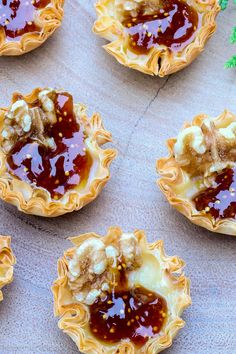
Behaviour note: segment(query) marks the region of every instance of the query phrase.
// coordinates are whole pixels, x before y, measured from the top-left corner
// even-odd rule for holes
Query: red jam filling
[[[224,169],[221,174],[216,177],[214,185],[212,187],[208,188],[200,193],[194,198],[194,202],[198,211],[204,211],[208,213],[216,219],[235,218],[236,212],[236,169]]]
[[[94,336],[101,341],[108,343],[116,343],[122,340],[128,340],[133,342],[136,346],[141,347],[147,342],[150,337],[155,337],[162,329],[166,321],[167,311],[167,304],[165,299],[161,296],[140,286],[130,289],[129,290],[127,276],[123,262],[118,266],[119,274],[115,276],[116,281],[116,285],[111,293],[107,293],[105,297],[99,298],[90,306],[90,322],[89,320],[90,329]]]
[[[76,186],[86,184],[92,163],[92,158],[85,147],[84,140],[85,136],[76,119],[73,109],[73,99],[71,95],[67,93],[58,93],[54,102],[57,117],[57,121],[54,125],[49,125],[45,127],[46,136],[53,138],[56,146],[54,149],[49,148],[30,138],[30,137],[25,140],[19,140],[15,145],[7,158],[7,167],[9,172],[20,179],[36,186],[46,189],[54,199],[58,199],[64,195],[66,191],[72,189]]]
[[[41,9],[45,7],[49,4],[51,0],[0,0],[0,28],[3,27],[6,36],[8,40],[18,40],[18,37],[20,37],[26,33],[33,32],[38,32],[42,29],[34,22],[34,16],[37,9]]]
[[[90,327],[95,337],[102,341],[113,343],[119,342],[120,340],[124,339],[132,341],[135,345],[140,346],[144,345],[150,337],[156,336],[161,330],[165,321],[166,313],[167,309],[166,302],[163,298],[156,294],[141,287],[133,290],[117,292],[108,295],[102,299],[97,299],[95,303],[91,306],[90,313]]]
[[[137,17],[127,16],[123,22],[123,24],[126,28],[130,38],[129,43],[130,49],[138,54],[145,54],[152,48],[158,45],[164,45],[173,51],[180,51],[192,41],[199,25],[199,17],[197,12],[194,8],[187,4],[187,2],[179,0],[175,0],[171,1],[163,1],[163,6],[158,10],[149,15],[145,13],[145,6],[141,6],[139,11]]]

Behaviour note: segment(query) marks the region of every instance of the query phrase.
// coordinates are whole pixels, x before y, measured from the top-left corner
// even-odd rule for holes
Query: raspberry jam
[[[42,29],[34,22],[35,16],[37,9],[41,9],[47,6],[50,2],[50,0],[0,0],[0,28],[2,27],[8,40],[18,40],[23,34],[31,32],[38,32]]]
[[[163,45],[174,51],[179,51],[189,44],[193,39],[199,24],[199,17],[196,10],[184,1],[180,0],[175,0],[171,1],[163,1],[163,6],[156,11],[149,11],[153,14],[145,14],[145,6],[140,6],[140,7],[137,17],[127,16],[123,22],[129,36],[129,46],[132,51],[138,54],[145,54],[152,48],[158,45]]]
[[[90,329],[94,336],[101,341],[109,343],[115,343],[124,340],[130,340],[138,347],[142,346],[147,342],[150,337],[155,337],[162,329],[166,321],[167,311],[167,304],[165,299],[161,296],[152,291],[148,290],[143,287],[139,286],[129,289],[125,268],[124,270],[121,265],[117,267],[122,269],[116,279],[116,285],[111,293],[107,293],[105,297],[99,298],[90,306]]]
[[[198,211],[204,211],[212,216],[216,219],[235,218],[236,212],[236,174],[235,176],[236,168],[232,169],[225,169],[216,177],[215,182],[213,186],[199,193],[193,200]]]
[[[73,109],[73,99],[71,95],[67,93],[57,93],[56,98],[54,103],[57,117],[57,121],[54,125],[49,125],[45,127],[46,136],[54,139],[55,144],[55,148],[49,148],[37,141],[30,138],[30,137],[25,140],[19,140],[13,148],[7,158],[7,167],[9,172],[20,179],[36,186],[46,189],[54,199],[58,199],[63,196],[65,192],[79,185],[81,186],[87,182],[92,162],[92,157],[85,148],[84,139],[84,134],[76,120]]]

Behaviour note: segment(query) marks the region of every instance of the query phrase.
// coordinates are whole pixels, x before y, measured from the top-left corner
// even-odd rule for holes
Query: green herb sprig
[[[225,64],[225,68],[232,68],[236,67],[236,55],[233,55]],[[235,44],[236,42],[236,25],[234,28],[233,26],[232,32],[230,38],[230,42],[231,44]],[[224,11],[227,7],[229,3],[229,0],[219,0],[219,1],[222,11]],[[233,0],[233,2],[236,6],[236,0]]]

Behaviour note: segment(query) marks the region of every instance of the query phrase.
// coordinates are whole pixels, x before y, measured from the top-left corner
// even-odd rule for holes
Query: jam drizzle
[[[142,346],[147,342],[150,337],[155,337],[161,330],[165,324],[167,313],[167,304],[165,299],[161,296],[140,286],[130,289],[128,287],[128,283],[125,271],[120,264],[117,269],[121,269],[117,284],[111,293],[106,294],[106,296],[101,298],[97,298],[93,305],[90,306],[90,321],[89,323],[91,331],[95,337],[104,342],[113,343],[119,342],[121,340],[130,340],[138,347]]]
[[[92,162],[92,157],[85,148],[84,139],[84,134],[76,120],[73,109],[73,99],[71,95],[67,93],[57,93],[56,98],[54,103],[57,117],[57,123],[45,127],[46,135],[54,139],[55,145],[54,149],[47,147],[39,142],[30,138],[30,137],[25,140],[19,140],[15,145],[7,158],[7,167],[9,172],[20,179],[36,186],[46,189],[54,199],[58,199],[64,195],[66,191],[87,182]]]
[[[26,33],[33,32],[40,32],[40,28],[34,21],[34,16],[37,9],[41,9],[46,7],[50,2],[50,0],[0,0],[0,28],[2,27],[8,40],[18,40],[18,37],[20,37]]]
[[[175,0],[171,1],[165,1],[163,7],[149,15],[145,13],[145,6],[140,7],[137,17],[127,16],[123,22],[129,36],[129,46],[132,51],[138,54],[145,54],[152,48],[158,45],[164,45],[173,51],[180,51],[192,41],[197,29],[199,25],[199,17],[196,10],[184,1],[180,0]]]
[[[198,211],[204,211],[212,216],[216,219],[235,218],[236,212],[236,168],[232,169],[228,168],[223,170],[216,178],[213,186],[199,193],[193,200]]]

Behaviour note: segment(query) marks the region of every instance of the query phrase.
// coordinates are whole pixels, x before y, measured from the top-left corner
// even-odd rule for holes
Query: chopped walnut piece
[[[115,3],[116,6],[122,6],[125,11],[127,11],[138,10],[141,6],[145,5],[145,9],[147,13],[151,11],[152,10],[159,8],[163,6],[163,0],[149,0],[148,2],[144,0],[116,0]]]
[[[87,240],[76,250],[74,255],[69,264],[69,274],[68,272],[69,283],[71,290],[74,291],[74,296],[77,301],[82,301],[88,304],[93,303],[96,297],[100,295],[101,291],[96,288],[100,288],[106,279],[103,279],[99,276],[105,272],[107,265],[107,261],[105,251],[105,246],[103,242],[97,239],[92,238]],[[98,278],[102,280],[100,284]],[[93,289],[91,286],[92,283]]]
[[[106,292],[110,291],[119,276],[120,267],[126,271],[130,271],[141,266],[142,262],[141,255],[141,251],[135,236],[127,233],[128,234],[123,234],[116,240],[115,244],[109,245],[105,245],[102,240],[93,238],[91,238],[85,241],[76,249],[72,258],[69,262],[68,271],[69,286],[74,296],[75,300],[90,305],[95,301],[98,296],[102,296]],[[121,262],[122,268],[120,265]]]
[[[106,259],[105,250],[105,246],[103,242],[99,240],[91,238],[92,239],[87,240],[77,249],[73,258],[69,264],[69,269],[73,277],[78,277],[86,273],[95,274],[101,274],[105,271],[107,263]]]
[[[117,18],[119,18],[120,22],[122,22],[127,16],[132,16],[133,18],[137,17],[141,7],[143,7],[144,1],[145,0],[115,0],[115,6],[116,12],[115,14]],[[150,0],[148,4],[146,2],[145,5],[145,13],[150,14],[151,14],[156,11],[159,6],[159,1],[154,0]]]
[[[236,158],[236,127],[235,123],[231,123],[228,127],[222,128],[216,127],[213,119],[205,119],[201,126],[195,126],[187,127],[180,132],[174,147],[175,159],[182,168],[192,176],[199,175],[203,174],[206,179],[211,174],[222,170],[227,167],[231,167],[235,164]]]
[[[123,259],[122,259],[128,269],[131,269],[139,267],[142,263],[141,255],[141,251],[136,238],[133,234],[129,233],[125,233],[121,236],[120,241],[120,252],[122,256]]]
[[[40,101],[42,105],[42,107],[47,117],[47,121],[52,124],[54,124],[55,123],[57,118],[56,117],[54,103],[55,95],[55,91],[51,89],[47,89],[42,91],[41,91],[38,96]]]
[[[42,143],[42,144],[52,148],[55,146],[54,141],[46,136],[45,131],[45,126],[48,124],[54,124],[56,121],[56,115],[54,103],[53,101],[55,97],[55,91],[51,89],[42,90],[38,95],[39,103],[36,107],[32,107],[28,104],[24,100],[20,99],[13,103],[12,105],[5,115],[3,128],[1,134],[1,147],[5,153],[9,153],[19,139],[30,137]]]
[[[105,250],[107,259],[108,259],[108,262],[112,268],[118,267],[117,266],[119,253],[117,249],[114,246],[110,245],[108,246],[107,246]]]
[[[149,0],[148,3],[146,1],[142,0],[116,0],[115,2],[115,6],[119,15],[120,14],[121,18],[125,13],[129,13],[132,17],[137,17],[141,7],[142,9],[145,4],[145,9],[144,14],[149,14],[149,15],[156,12],[162,5],[162,1],[160,0]]]

